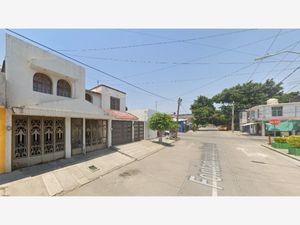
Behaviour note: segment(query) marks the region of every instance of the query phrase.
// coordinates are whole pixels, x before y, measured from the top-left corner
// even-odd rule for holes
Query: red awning
[[[114,110],[104,110],[106,111],[113,117],[116,119],[121,120],[127,120],[131,121],[134,120],[138,120],[138,117],[137,117],[132,114],[125,112]]]

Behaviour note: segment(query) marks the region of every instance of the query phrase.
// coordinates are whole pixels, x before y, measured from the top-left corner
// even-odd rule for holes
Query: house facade
[[[118,145],[132,142],[137,141],[144,139],[144,127],[142,123],[138,122],[138,117],[128,112],[126,108],[126,93],[124,92],[103,84],[102,84],[90,89],[86,92],[86,96],[89,101],[91,96],[92,103],[98,105],[99,103],[99,97],[96,96],[100,96],[100,104],[105,113],[107,113],[112,119],[111,124],[109,125],[111,133],[111,145]]]
[[[126,93],[117,90],[104,85],[100,85],[90,90],[85,90],[85,71],[83,67],[64,59],[24,41],[7,34],[6,41],[5,61],[0,74],[0,173],[7,172],[16,169],[63,158],[69,158],[77,154],[84,154],[90,151],[99,150],[121,143],[133,141],[134,131],[132,121],[139,118],[126,112]]]
[[[249,109],[244,112],[240,113],[240,129],[242,132],[246,132],[250,134],[255,134],[265,136],[266,134],[266,123],[268,123],[272,120],[276,119],[282,122],[287,121],[298,121],[300,124],[300,102],[279,103],[277,99],[269,99],[266,105],[260,105],[253,107]],[[296,134],[300,132],[300,130],[294,129],[296,130],[291,131],[292,134]]]
[[[140,128],[141,127],[144,127],[144,139],[152,139],[157,138],[157,131],[149,128],[149,124],[148,121],[149,119],[156,111],[152,109],[139,109],[135,110],[130,110],[129,112],[139,118],[139,122],[136,122],[140,124]],[[135,134],[135,135],[137,139],[137,131]],[[142,132],[143,129],[141,128],[140,131],[141,132]],[[140,133],[140,138],[141,136],[141,134]],[[136,124],[135,126],[137,126]]]

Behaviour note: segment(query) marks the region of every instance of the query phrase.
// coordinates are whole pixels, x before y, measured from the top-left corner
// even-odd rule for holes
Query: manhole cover
[[[265,162],[257,161],[252,161],[250,162],[262,164],[267,164]]]
[[[88,167],[92,172],[99,170],[96,166],[92,165]]]

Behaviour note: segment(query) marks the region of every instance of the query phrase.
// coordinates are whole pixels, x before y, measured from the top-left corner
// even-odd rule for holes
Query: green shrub
[[[288,138],[290,137],[275,137],[274,140],[276,143],[287,143],[288,142]]]
[[[300,148],[300,136],[290,136],[287,140],[288,144],[289,144],[294,147],[299,148]]]

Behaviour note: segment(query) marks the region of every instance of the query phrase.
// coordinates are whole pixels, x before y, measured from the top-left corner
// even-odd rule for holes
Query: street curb
[[[166,146],[162,146],[162,147],[152,152],[150,152],[150,153],[143,156],[139,158],[136,159],[139,161],[148,157],[160,151],[165,148],[166,148]],[[181,139],[177,140],[175,140],[172,142],[168,144],[173,144],[175,142],[180,140]]]
[[[274,148],[264,144],[260,145],[271,150],[278,153],[290,158],[295,160],[300,161],[300,159],[293,157],[293,156],[280,151],[281,150],[278,150]]]

